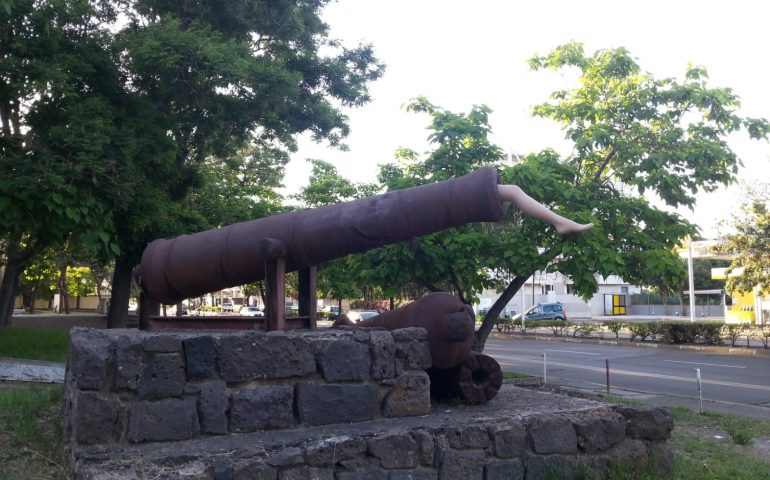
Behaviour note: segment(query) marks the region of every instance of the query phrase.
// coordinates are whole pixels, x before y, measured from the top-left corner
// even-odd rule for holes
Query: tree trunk
[[[0,283],[0,329],[11,325],[15,297],[19,282],[19,278],[23,269],[21,265],[17,263],[9,256],[6,262],[2,279]]]
[[[31,289],[29,296],[29,305],[30,313],[34,315],[36,308],[36,300],[38,289],[37,285]]]
[[[70,314],[69,301],[68,296],[68,292],[66,284],[66,276],[67,266],[66,262],[60,265],[60,270],[58,282],[58,290],[60,301],[58,308],[58,313],[62,313],[62,305],[64,308],[64,314]]]
[[[182,302],[180,302],[176,304],[176,316],[182,316],[182,311],[183,307]]]
[[[258,283],[257,281],[257,287],[259,295],[262,301],[262,305],[265,309],[267,304],[266,302],[266,298],[263,281],[259,281]]]
[[[107,328],[125,328],[127,322],[128,308],[130,296],[133,266],[132,262],[122,258],[116,258],[112,284],[112,293],[107,321]]]
[[[485,317],[480,328],[476,333],[476,341],[473,349],[480,354],[483,350],[487,339],[492,330],[499,315],[518,290],[523,286],[527,279],[525,275],[513,279],[506,288],[501,295],[495,302]]]

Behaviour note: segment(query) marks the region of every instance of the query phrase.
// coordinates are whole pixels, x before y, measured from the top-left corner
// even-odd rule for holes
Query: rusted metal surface
[[[228,331],[237,330],[266,330],[266,318],[256,317],[224,316],[194,316],[172,317],[154,316],[149,318],[148,328],[152,330],[173,330],[177,331],[214,330]],[[309,329],[311,325],[311,317],[307,316],[285,317],[283,330]]]
[[[447,293],[431,293],[409,304],[354,324],[359,327],[381,327],[390,330],[409,327],[421,327],[427,331],[433,367],[443,369],[455,367],[461,363],[469,356],[474,343],[475,317],[472,309],[457,298]]]
[[[189,235],[154,241],[145,249],[138,272],[142,288],[154,299],[166,304],[173,304],[185,299],[230,287],[249,283],[265,278],[265,262],[279,258],[285,259],[287,272],[310,267],[349,254],[362,252],[415,237],[474,222],[502,220],[504,211],[497,189],[497,173],[491,168],[482,168],[468,175],[443,182],[420,186],[339,204],[282,214]]]
[[[428,372],[431,382],[431,395],[434,399],[459,401],[466,404],[481,404],[487,402],[496,396],[502,385],[503,376],[500,366],[497,361],[487,355],[471,352],[468,358],[456,367],[448,369],[442,369],[430,368]]]
[[[496,395],[502,384],[502,372],[498,363],[492,357],[472,352],[475,339],[475,316],[473,310],[456,297],[446,293],[431,293],[409,304],[357,323],[344,320],[338,323],[360,327],[379,327],[391,330],[409,327],[421,327],[427,331],[432,362],[432,366],[428,371],[431,381],[431,395],[438,400],[452,400],[470,404],[479,404],[490,400]]]

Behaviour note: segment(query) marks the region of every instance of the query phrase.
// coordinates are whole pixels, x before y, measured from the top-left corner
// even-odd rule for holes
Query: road
[[[653,404],[698,408],[698,387],[695,369],[700,369],[704,409],[728,412],[770,420],[770,357],[723,355],[704,352],[575,343],[549,342],[545,341],[489,338],[484,353],[493,357],[500,363],[503,371],[513,371],[543,377],[543,353],[546,355],[546,382],[599,392],[606,392],[606,373],[605,362],[609,361],[611,394],[640,399]]]

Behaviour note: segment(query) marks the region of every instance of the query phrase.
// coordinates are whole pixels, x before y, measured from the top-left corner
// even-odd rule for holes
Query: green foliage
[[[591,337],[593,333],[599,330],[599,325],[588,322],[573,325],[573,338],[578,336],[583,337]]]
[[[768,239],[770,235],[770,190],[766,185],[764,189],[749,190],[748,197],[732,224],[737,233],[726,235],[723,239],[723,243],[716,248],[716,252],[731,253],[737,255],[730,265],[728,272],[741,274],[728,276],[727,287],[728,291],[737,290],[748,292],[757,287],[762,291],[770,291],[770,243]]]
[[[639,341],[643,341],[648,338],[653,337],[658,334],[659,331],[658,324],[653,322],[632,322],[627,324],[630,334],[629,340],[632,341],[639,339]]]
[[[661,340],[667,343],[678,344],[701,344],[718,345],[723,342],[722,333],[725,325],[721,323],[699,322],[662,322],[657,324],[655,332]]]
[[[724,136],[743,129],[752,138],[766,139],[770,126],[765,119],[742,118],[736,112],[739,106],[739,98],[729,88],[712,88],[707,85],[708,72],[702,67],[689,67],[682,82],[669,78],[658,80],[642,71],[628,51],[622,48],[598,51],[589,57],[585,55],[581,44],[571,43],[557,48],[546,56],[532,58],[531,65],[535,70],[548,69],[576,68],[580,74],[580,87],[572,91],[559,91],[552,95],[553,102],[534,107],[536,115],[556,120],[565,125],[566,137],[575,143],[574,162],[579,171],[579,177],[601,185],[615,180],[634,187],[641,193],[652,190],[671,206],[693,205],[698,190],[712,191],[722,185],[733,182],[739,165],[737,157],[727,146]]]
[[[472,303],[485,288],[494,288],[502,285],[494,273],[490,274],[497,264],[496,248],[491,248],[495,240],[480,225],[469,225],[421,237],[361,254],[352,259],[357,265],[353,270],[357,276],[356,283],[378,288],[385,297],[399,297],[416,298],[427,292],[450,291],[467,303]],[[418,98],[411,101],[407,107],[409,111],[429,114],[431,119],[429,140],[433,148],[422,161],[412,150],[402,149],[397,152],[397,164],[381,165],[379,179],[388,191],[445,180],[468,173],[481,166],[497,164],[502,155],[502,150],[490,143],[487,137],[490,130],[488,119],[490,111],[487,107],[473,107],[468,114],[457,114],[437,107],[424,98]]]
[[[0,357],[18,358],[38,360],[62,362],[66,361],[69,338],[68,332],[63,330],[40,329],[16,326],[10,326],[0,331]]]
[[[79,266],[68,267],[66,280],[68,293],[73,296],[82,296],[95,295],[97,287],[89,267]]]
[[[563,126],[567,139],[573,142],[573,152],[562,161],[552,150],[526,156],[524,163],[502,171],[502,182],[522,185],[534,199],[580,222],[593,222],[596,228],[580,236],[558,237],[535,220],[522,218],[520,229],[508,236],[511,247],[497,253],[504,263],[500,268],[515,276],[489,314],[495,315],[509,301],[522,281],[516,279],[537,270],[559,271],[573,279],[576,292],[587,297],[597,290],[594,274],[615,274],[634,284],[662,286],[673,292],[679,290],[686,277],[686,269],[674,251],[681,239],[695,234],[695,227],[679,216],[653,207],[642,194],[653,193],[672,206],[692,206],[698,191],[709,191],[734,181],[739,161],[724,141],[727,134],[743,129],[753,138],[766,138],[770,128],[765,120],[737,116],[738,99],[729,89],[708,87],[704,68],[689,68],[682,82],[671,79],[658,80],[643,71],[625,49],[603,50],[587,56],[580,44],[572,43],[557,48],[547,55],[534,57],[530,63],[534,70],[572,68],[579,73],[579,84],[573,89],[554,92],[550,102],[534,107],[534,115],[554,120]],[[482,346],[485,329],[482,325],[476,342]]]
[[[319,14],[326,2],[262,1],[180,4],[157,1],[102,4],[80,0],[65,2],[36,2],[21,0],[0,11],[0,66],[4,86],[0,91],[0,228],[11,275],[42,250],[69,241],[85,243],[105,257],[119,255],[115,270],[125,290],[130,282],[125,280],[148,241],[271,211],[278,199],[272,190],[278,186],[288,154],[296,148],[294,135],[305,132],[339,147],[350,129],[341,108],[361,105],[369,101],[368,85],[384,72],[369,44],[347,49],[331,37]],[[0,309],[5,318],[9,298],[0,297]],[[126,292],[113,292],[113,300],[124,299]],[[198,193],[185,201],[192,188]]]
[[[362,185],[356,185],[340,175],[335,167],[330,163],[320,160],[307,160],[312,164],[311,175],[309,183],[296,197],[304,206],[309,208],[342,202],[365,196],[370,193],[371,187]],[[355,280],[360,273],[358,264],[353,255],[329,261],[318,268],[317,288],[319,296],[337,299],[352,298],[362,298],[366,284]]]
[[[613,333],[614,333],[616,338],[619,338],[619,331],[626,327],[626,323],[614,320],[611,320],[603,322],[602,326]]]
[[[22,275],[20,283],[19,290],[23,297],[31,303],[36,298],[51,298],[56,290],[56,284],[58,277],[58,270],[54,260],[50,255],[40,254],[32,258],[27,265]]]
[[[7,263],[23,267],[34,256],[51,246],[70,240],[82,242],[104,256],[116,250],[113,235],[115,229],[109,217],[110,203],[123,192],[113,173],[122,155],[116,154],[118,125],[102,88],[104,65],[108,60],[103,43],[103,34],[98,24],[106,19],[106,10],[96,10],[86,1],[56,2],[35,2],[22,0],[13,2],[13,8],[0,9],[0,66],[3,87],[0,92],[0,231]]]

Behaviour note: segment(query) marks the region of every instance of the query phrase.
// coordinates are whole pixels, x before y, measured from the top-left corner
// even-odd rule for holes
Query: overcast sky
[[[574,40],[584,43],[588,54],[603,48],[627,47],[643,69],[656,76],[682,79],[688,63],[706,66],[711,86],[730,87],[742,98],[741,115],[770,118],[770,63],[765,52],[770,41],[767,24],[770,8],[759,1],[735,0],[728,2],[678,0],[634,2],[589,0],[571,1],[542,0],[529,2],[494,0],[341,0],[326,7],[323,19],[330,25],[331,36],[351,46],[363,41],[373,44],[376,54],[387,66],[385,75],[371,86],[372,103],[348,112],[352,133],[348,139],[349,151],[341,152],[303,139],[287,170],[286,187],[292,192],[308,182],[309,168],[305,158],[316,158],[332,162],[344,176],[358,182],[374,181],[378,164],[390,162],[397,147],[409,147],[421,153],[427,151],[427,116],[404,112],[403,103],[421,94],[437,105],[455,112],[468,112],[473,105],[485,104],[492,108],[493,141],[511,153],[525,154],[551,146],[564,154],[570,152],[556,123],[530,117],[531,107],[546,100],[552,90],[573,87],[572,79],[554,72],[530,72],[526,61],[535,54],[544,54],[561,44]],[[695,212],[679,212],[700,225],[707,236],[713,236],[716,222],[729,216],[737,205],[739,188],[700,196]],[[729,139],[731,146],[747,165],[741,175],[744,179],[770,181],[770,146],[765,142],[748,141],[745,135]]]

